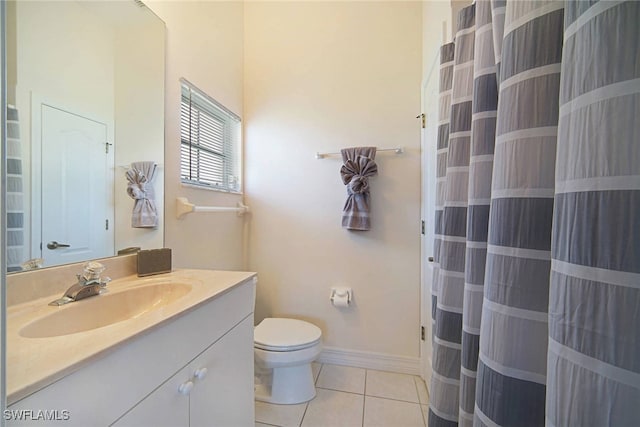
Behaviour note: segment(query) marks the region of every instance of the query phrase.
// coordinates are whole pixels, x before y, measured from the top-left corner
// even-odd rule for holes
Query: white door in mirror
[[[113,222],[109,211],[113,193],[112,176],[113,154],[106,151],[107,135],[107,124],[43,103],[40,106],[41,121],[42,173],[41,212],[42,224],[40,248],[34,248],[34,253],[38,253],[41,248],[45,266],[56,265],[105,257],[113,255],[113,224],[109,225],[107,221]]]

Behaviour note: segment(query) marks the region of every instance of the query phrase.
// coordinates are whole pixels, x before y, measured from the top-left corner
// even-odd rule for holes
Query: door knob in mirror
[[[60,248],[69,247],[71,245],[59,243],[56,241],[52,241],[46,244],[47,248],[52,250]]]

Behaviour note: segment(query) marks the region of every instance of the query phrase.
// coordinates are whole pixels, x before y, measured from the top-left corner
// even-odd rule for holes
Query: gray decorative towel
[[[131,168],[126,172],[126,177],[129,183],[127,187],[127,194],[136,201],[135,202],[132,213],[132,228],[152,228],[158,226],[158,218],[157,209],[155,203],[155,194],[153,186],[153,181],[155,177],[157,166],[155,162],[149,161],[145,162],[135,162],[131,164]]]
[[[340,171],[343,183],[347,186],[348,197],[343,208],[342,226],[350,230],[366,231],[370,229],[370,206],[369,202],[370,196],[368,178],[377,174],[377,165],[374,160],[376,152],[376,147],[355,147],[341,150],[344,165],[342,166]]]

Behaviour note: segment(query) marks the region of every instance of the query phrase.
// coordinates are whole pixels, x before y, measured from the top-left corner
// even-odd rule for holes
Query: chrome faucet
[[[82,274],[77,274],[77,282],[67,289],[62,297],[48,304],[52,306],[60,306],[75,301],[100,294],[107,284],[111,279],[107,277],[101,278],[100,275],[106,269],[103,265],[97,262],[89,262],[84,265],[84,270]]]

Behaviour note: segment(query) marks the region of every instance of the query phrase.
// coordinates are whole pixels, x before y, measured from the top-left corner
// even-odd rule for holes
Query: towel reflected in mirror
[[[129,183],[127,187],[127,194],[135,201],[132,213],[132,228],[155,228],[158,224],[158,214],[155,202],[155,192],[153,186],[153,182],[156,174],[157,164],[152,161],[145,161],[143,162],[134,162],[126,173],[126,177]]]

